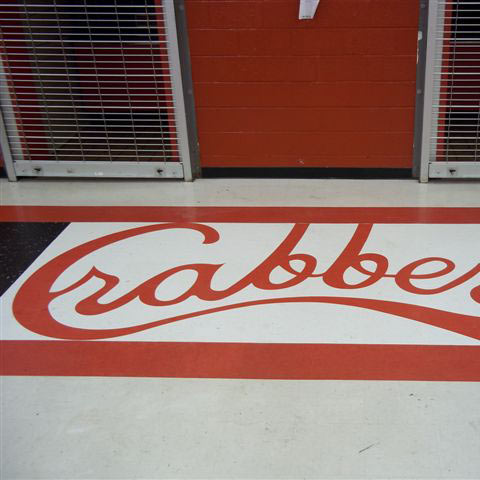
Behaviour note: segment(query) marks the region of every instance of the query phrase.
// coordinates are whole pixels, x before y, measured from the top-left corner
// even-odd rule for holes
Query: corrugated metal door
[[[169,177],[191,179],[191,173],[174,11],[172,0],[20,0],[1,4],[2,109],[13,168],[12,176],[37,176]]]

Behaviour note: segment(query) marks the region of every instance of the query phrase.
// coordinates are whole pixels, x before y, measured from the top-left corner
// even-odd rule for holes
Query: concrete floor
[[[240,479],[287,478],[378,479],[383,478],[480,479],[480,384],[475,382],[272,380],[64,377],[2,377],[1,442],[1,479],[109,479],[171,478]],[[480,207],[480,182],[432,182],[426,185],[406,180],[296,180],[208,179],[192,183],[140,181],[45,181],[36,179],[10,183],[0,179],[1,205],[72,205],[261,206],[347,206]]]
[[[432,181],[427,184],[421,184],[414,180],[396,180],[270,179],[204,179],[189,183],[179,181],[137,180],[131,181],[119,180],[77,180],[73,181],[57,180],[26,179],[12,183],[0,178],[0,203],[6,205],[11,204],[28,205],[139,205],[192,206],[344,206],[404,206],[421,207],[480,206],[480,181]]]

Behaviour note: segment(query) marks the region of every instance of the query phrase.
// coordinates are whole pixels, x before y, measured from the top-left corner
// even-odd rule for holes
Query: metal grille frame
[[[428,33],[427,37],[422,132],[422,145],[419,180],[423,183],[432,178],[480,178],[480,1],[466,0],[430,0],[428,7]]]
[[[163,178],[181,178],[192,181],[192,169],[174,0],[111,0],[104,2],[92,0],[11,0],[0,6],[0,28],[0,98],[1,102],[0,137],[5,167],[9,180],[16,180],[17,176]]]

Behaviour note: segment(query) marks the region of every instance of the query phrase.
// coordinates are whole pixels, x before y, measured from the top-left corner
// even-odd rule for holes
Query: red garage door
[[[202,167],[285,167],[408,168],[412,166],[413,122],[414,118],[418,0],[321,0],[314,20],[298,20],[299,0],[186,0]]]

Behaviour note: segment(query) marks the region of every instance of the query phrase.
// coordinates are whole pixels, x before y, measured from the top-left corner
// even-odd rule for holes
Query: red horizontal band
[[[451,381],[480,381],[480,346],[376,345],[328,344],[271,344],[237,343],[115,342],[44,341],[2,341],[2,375],[91,376],[123,376],[200,378],[281,379],[396,380]]]
[[[427,223],[450,223],[463,224],[480,223],[480,208],[392,207],[182,207],[159,207],[149,206],[143,207],[101,206],[4,206],[0,208],[0,221],[7,222],[167,222],[232,222],[255,223]]]

